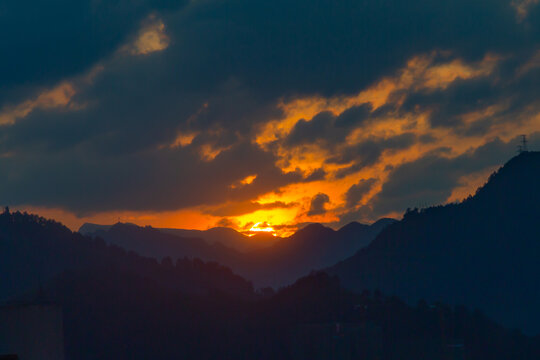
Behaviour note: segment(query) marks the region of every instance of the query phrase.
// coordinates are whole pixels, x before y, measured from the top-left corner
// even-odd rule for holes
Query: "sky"
[[[368,0],[364,1],[298,0],[201,0],[181,1],[159,0],[58,0],[33,2],[5,1],[0,4],[0,145],[0,204],[59,220],[74,230],[85,222],[110,224],[119,221],[151,226],[204,229],[215,226],[229,226],[241,231],[273,228],[278,235],[287,235],[305,223],[320,222],[336,228],[353,220],[368,223],[387,216],[399,218],[406,209],[458,201],[474,193],[499,166],[515,155],[521,133],[528,136],[530,149],[540,150],[540,0]]]

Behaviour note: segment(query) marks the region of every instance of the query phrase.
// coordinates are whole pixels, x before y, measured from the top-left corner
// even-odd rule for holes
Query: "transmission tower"
[[[520,135],[521,139],[520,144],[518,147],[518,152],[521,153],[519,154],[530,151],[528,149],[528,143],[527,136],[525,135]]]

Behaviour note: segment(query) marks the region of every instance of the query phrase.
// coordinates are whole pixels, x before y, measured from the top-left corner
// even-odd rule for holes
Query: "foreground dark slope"
[[[515,326],[527,331],[536,333],[540,332],[540,215],[540,152],[528,152],[515,157],[490,177],[489,181],[472,196],[461,203],[406,212],[403,220],[388,227],[367,247],[348,259],[328,269],[328,273],[338,275],[346,287],[357,290],[368,289],[379,289],[384,292],[394,294],[412,302],[422,298],[476,307],[484,311],[491,317],[508,326]]]
[[[415,360],[419,359],[440,360],[463,358],[474,360],[524,360],[537,359],[539,355],[538,339],[528,338],[518,332],[506,330],[487,319],[479,313],[460,308],[453,309],[441,304],[431,307],[421,303],[414,309],[398,299],[377,294],[355,294],[340,287],[338,280],[321,273],[304,278],[274,295],[244,300],[227,296],[219,292],[206,295],[189,295],[165,288],[152,281],[111,268],[99,270],[67,273],[41,291],[40,297],[61,305],[63,309],[67,359],[196,359],[310,359]]]
[[[252,296],[252,285],[239,276],[233,274],[231,270],[215,263],[205,263],[199,260],[181,259],[173,263],[169,257],[160,264],[154,259],[142,257],[132,252],[127,252],[119,247],[106,245],[103,240],[90,238],[72,232],[61,224],[37,216],[20,213],[10,213],[6,211],[0,215],[0,273],[2,278],[0,282],[0,301],[15,297],[45,284],[60,274],[67,271],[81,271],[105,268],[115,269],[158,282],[160,286],[188,293],[206,293],[216,289],[240,296]]]
[[[270,291],[255,295],[249,283],[221,266],[200,261],[165,259],[160,263],[72,232],[60,224],[32,215],[4,212],[0,217],[0,295],[26,293],[16,300],[34,303],[44,301],[61,305],[64,317],[66,359],[98,359],[125,360],[158,358],[163,359],[286,359],[444,360],[458,358],[477,360],[539,359],[539,338],[529,338],[520,333],[500,327],[477,312],[471,312],[460,307],[453,309],[441,304],[429,306],[421,301],[415,309],[397,299],[376,293],[354,293],[341,287],[338,280],[323,273],[315,273],[274,294]],[[313,239],[309,232],[318,229],[314,225],[302,233]]]

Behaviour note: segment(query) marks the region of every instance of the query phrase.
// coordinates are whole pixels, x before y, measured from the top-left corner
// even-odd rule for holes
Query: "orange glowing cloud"
[[[103,69],[103,65],[97,65],[85,74],[79,77],[64,81],[53,87],[48,89],[44,89],[35,96],[29,99],[23,101],[15,105],[9,105],[0,110],[0,125],[13,125],[19,119],[25,118],[33,111],[39,109],[43,110],[60,109],[71,111],[82,110],[86,105],[72,101],[77,93],[78,87],[87,85],[92,83],[94,79]]]
[[[536,5],[540,2],[540,0],[514,0],[510,3],[515,9],[518,21],[523,21],[527,16],[529,12],[530,8]]]
[[[443,89],[458,79],[469,79],[489,75],[494,69],[500,58],[489,53],[480,63],[466,64],[459,58],[446,63],[435,64],[434,60],[439,53],[435,52],[428,55],[417,56],[408,61],[406,66],[398,72],[396,76],[383,78],[374,85],[353,96],[343,96],[324,98],[319,96],[306,98],[295,99],[289,102],[281,102],[277,105],[285,114],[283,118],[272,121],[263,125],[255,141],[262,146],[283,137],[290,132],[296,123],[302,119],[309,120],[322,111],[329,111],[337,115],[349,108],[370,102],[374,110],[388,103],[390,95],[400,90],[415,89],[423,89],[430,90]]]
[[[124,49],[133,55],[144,55],[164,50],[169,46],[169,38],[165,31],[165,25],[162,20],[156,18],[154,14],[147,19],[146,23],[139,32],[138,36],[132,44],[126,46]]]
[[[432,139],[428,141],[416,141],[410,146],[397,151],[385,150],[374,164],[363,167],[347,176],[339,178],[333,176],[350,164],[328,164],[327,159],[334,155],[319,144],[314,143],[291,148],[282,146],[282,142],[300,120],[309,121],[320,112],[328,111],[337,116],[352,107],[367,103],[371,104],[373,111],[390,102],[399,107],[402,98],[391,95],[410,90],[427,92],[444,89],[457,80],[465,80],[488,76],[492,74],[502,57],[488,53],[481,61],[474,63],[467,63],[460,59],[453,59],[447,62],[435,61],[438,53],[413,57],[394,77],[383,78],[379,82],[355,95],[324,98],[320,96],[296,99],[278,104],[284,114],[283,118],[272,121],[262,126],[255,141],[263,147],[271,143],[279,158],[278,165],[287,170],[298,169],[307,172],[322,167],[331,175],[326,180],[305,184],[292,184],[273,194],[263,197],[264,201],[280,201],[295,202],[299,204],[294,218],[282,219],[288,224],[299,222],[317,221],[330,222],[336,220],[336,215],[345,210],[344,205],[344,194],[353,185],[364,179],[376,178],[380,181],[363,197],[359,205],[364,206],[379,192],[391,169],[405,162],[416,160],[429,152],[441,147],[446,147],[451,150],[450,156],[456,156],[482,144],[488,139],[497,136],[504,140],[508,140],[522,132],[538,126],[538,121],[533,117],[517,126],[502,122],[500,126],[494,126],[490,134],[464,138],[444,128],[432,128],[429,122],[429,111],[410,113],[395,115],[391,113],[378,117],[376,121],[363,123],[350,131],[344,143],[335,145],[333,152],[375,139],[385,140],[410,132],[417,138]],[[488,117],[493,117],[505,110],[508,104],[487,104],[485,107],[464,115],[462,119],[466,125]],[[329,211],[325,215],[307,216],[310,199],[319,192],[327,193],[332,201]],[[469,191],[478,183],[471,179]],[[455,192],[454,197],[465,192]]]
[[[377,196],[392,170],[404,163],[416,160],[430,153],[443,149],[448,157],[459,156],[497,137],[506,142],[522,133],[530,133],[540,129],[540,111],[533,107],[517,117],[514,123],[506,121],[496,122],[483,133],[464,137],[445,127],[433,127],[430,123],[430,110],[380,112],[374,121],[359,122],[349,129],[344,139],[329,147],[319,142],[294,145],[286,144],[285,140],[301,120],[309,123],[319,112],[328,111],[336,117],[353,107],[369,103],[372,115],[385,104],[399,109],[407,92],[417,91],[428,93],[445,90],[455,82],[486,77],[494,73],[502,57],[489,54],[478,62],[468,63],[461,59],[452,58],[450,54],[433,53],[413,57],[392,76],[384,77],[371,86],[355,94],[330,97],[314,96],[280,101],[276,106],[282,110],[283,116],[260,125],[252,141],[262,148],[273,152],[277,159],[276,165],[284,172],[296,171],[306,176],[315,171],[321,171],[326,175],[315,180],[290,184],[247,201],[232,201],[210,207],[198,207],[176,211],[154,213],[130,212],[111,212],[80,218],[56,209],[36,209],[42,214],[61,219],[74,229],[84,222],[114,223],[118,220],[157,227],[169,227],[205,229],[224,222],[247,234],[263,232],[281,236],[290,235],[299,224],[311,222],[337,223],[342,215],[353,208],[369,207],[372,200]],[[383,147],[374,161],[354,168],[355,161],[328,161],[333,157],[367,143],[390,142],[403,135],[411,137],[412,141],[401,147]],[[63,85],[17,109],[19,115],[38,106],[67,106],[75,90],[67,85]],[[459,116],[465,127],[473,125],[487,118],[496,119],[504,114],[510,104],[504,102],[493,104],[480,104],[473,110]],[[491,169],[465,176],[447,201],[455,201],[466,196],[482,183]],[[351,187],[370,179],[376,180],[352,205],[346,198],[347,192]],[[213,161],[225,148],[203,143],[197,150],[204,161]],[[198,133],[178,133],[172,143],[164,146],[176,149],[190,145]],[[311,201],[319,192],[329,196],[323,212],[309,214]],[[238,180],[229,186],[236,191],[248,187],[257,181],[257,174],[253,173]],[[159,41],[152,34],[138,38],[147,43],[140,49],[157,49],[147,44]],[[163,23],[155,22],[151,31],[164,32]],[[536,66],[537,59],[533,58],[523,71],[528,71]],[[5,111],[0,114],[0,119],[8,119]],[[367,216],[359,220],[376,220]],[[386,215],[399,216],[398,212]]]
[[[0,112],[0,125],[12,125],[17,119],[26,117],[31,112],[35,109],[49,109],[68,106],[73,96],[75,95],[76,91],[72,83],[64,82],[49,90],[46,90],[39,94],[36,98],[25,101],[15,106],[7,107]]]
[[[340,214],[348,211],[345,195],[349,188],[367,179],[378,179],[359,200],[355,207],[369,206],[371,200],[379,193],[391,170],[405,162],[413,161],[438,148],[448,148],[447,156],[457,156],[481,145],[491,138],[498,137],[506,141],[521,133],[525,133],[538,129],[540,122],[539,114],[521,120],[517,125],[504,122],[492,127],[489,133],[476,136],[462,137],[445,128],[433,128],[429,122],[430,111],[397,114],[387,113],[378,117],[376,121],[365,122],[352,129],[342,144],[336,144],[335,152],[374,140],[386,141],[404,134],[412,134],[416,139],[425,138],[430,141],[416,141],[404,148],[384,150],[377,161],[341,177],[336,175],[351,164],[330,163],[326,160],[335,155],[319,144],[315,143],[294,147],[284,146],[283,141],[301,119],[309,121],[321,111],[329,111],[337,116],[352,107],[367,103],[371,104],[372,112],[389,103],[399,106],[401,99],[393,95],[403,90],[426,91],[443,90],[458,79],[465,80],[491,75],[501,58],[494,55],[487,55],[479,62],[470,64],[456,58],[446,62],[435,62],[436,53],[412,58],[394,77],[387,77],[355,95],[326,98],[318,97],[297,98],[288,102],[282,101],[277,105],[283,110],[284,117],[269,122],[261,127],[254,140],[258,145],[264,148],[270,144],[278,159],[276,164],[284,171],[298,171],[307,174],[322,168],[327,174],[326,178],[304,183],[291,184],[242,204],[231,204],[206,213],[214,224],[226,217],[238,230],[251,234],[258,231],[267,231],[280,236],[290,235],[296,228],[297,224],[312,222],[332,223],[339,221]],[[485,104],[473,112],[464,114],[462,119],[465,124],[471,124],[487,117],[496,117],[507,108],[507,104]],[[480,184],[487,171],[462,179],[462,187],[455,189],[448,201],[452,201],[465,196]],[[309,216],[311,199],[318,193],[325,193],[329,198],[325,212]],[[230,186],[237,187],[248,185],[256,179],[256,173],[242,179]],[[211,160],[221,149],[209,149],[205,159]],[[390,216],[399,216],[399,213],[389,213]],[[201,211],[193,208],[193,212]]]

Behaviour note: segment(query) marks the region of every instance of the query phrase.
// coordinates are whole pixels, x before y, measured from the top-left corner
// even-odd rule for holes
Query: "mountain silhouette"
[[[538,284],[540,275],[538,233],[540,153],[527,153],[514,158],[492,176],[476,194],[460,203],[407,212],[402,221],[383,219],[371,225],[351,223],[336,231],[320,224],[311,224],[269,247],[241,253],[223,246],[219,241],[209,244],[202,239],[176,236],[149,227],[121,224],[95,230],[112,237],[106,240],[74,233],[59,223],[26,213],[4,211],[0,216],[0,301],[11,299],[24,302],[47,301],[61,306],[64,318],[66,359],[262,359],[393,359],[414,360],[418,359],[527,360],[540,358],[540,337],[529,337],[494,323],[485,313],[510,326],[535,331],[540,316]],[[282,283],[321,264],[333,263],[353,252],[357,253],[324,272],[314,272],[275,292],[267,289],[255,292],[251,283],[220,264],[185,257],[195,256],[197,251],[212,256],[236,257],[238,268],[265,283]],[[113,244],[121,240],[142,252],[153,252],[152,257],[144,257]],[[163,255],[173,248],[178,250],[178,259]],[[462,303],[479,311],[456,305]]]
[[[91,236],[102,238],[108,244],[115,245],[142,255],[152,257],[160,260],[166,257],[170,257],[174,259],[183,258],[198,258],[207,261],[216,261],[222,263],[232,262],[242,255],[240,253],[223,245],[218,241],[210,244],[200,238],[190,237],[183,237],[171,234],[149,226],[141,227],[134,224],[124,223],[118,223],[110,226],[102,226],[92,233]]]
[[[247,252],[253,250],[260,249],[268,247],[281,240],[281,237],[273,236],[270,234],[258,234],[251,237],[243,234],[231,228],[225,227],[215,227],[207,230],[193,230],[164,228],[159,228],[160,231],[179,236],[184,237],[200,238],[211,244],[219,243],[225,246],[241,252]]]
[[[74,233],[59,223],[26,213],[4,211],[0,216],[0,273],[2,277],[0,284],[0,302],[16,297],[47,283],[62,273],[107,268],[129,273],[142,278],[156,281],[160,286],[188,293],[204,293],[217,290],[243,296],[250,296],[254,293],[251,283],[236,275],[229,269],[212,262],[206,263],[198,259],[177,259],[174,263],[170,257],[165,258],[159,263],[156,259],[146,258],[113,245],[107,245],[102,239],[86,237],[78,233]]]
[[[247,257],[248,261],[246,269],[238,269],[238,273],[242,274],[257,284],[268,286],[280,286],[291,283],[296,279],[307,274],[311,271],[328,266],[348,257],[363,247],[369,244],[384,227],[395,221],[391,219],[383,219],[371,225],[365,225],[358,223],[350,223],[337,231],[319,224],[310,224],[289,237],[268,248],[250,252]]]
[[[477,190],[476,194],[459,203],[407,211],[402,220],[385,228],[372,243],[349,258],[328,269],[328,273],[338,275],[346,287],[357,290],[378,289],[389,294],[394,294],[411,302],[424,298],[429,301],[442,301],[452,304],[463,304],[472,308],[479,308],[492,318],[508,326],[515,327],[534,333],[540,332],[540,256],[540,228],[538,224],[540,209],[540,152],[524,152],[509,161],[489,178],[488,182]]]
[[[245,235],[231,228],[225,227],[216,227],[206,230],[179,229],[173,228],[154,228],[164,233],[166,233],[184,238],[201,239],[210,245],[215,244],[221,244],[236,251],[245,252],[252,250],[264,248],[274,244],[282,238],[267,234],[262,234],[251,237]],[[101,236],[115,225],[104,225],[89,223],[85,223],[77,231],[84,235],[95,236]]]
[[[175,234],[198,234],[191,231],[180,230],[175,232],[121,223],[110,226],[93,225],[93,235],[103,238],[106,242],[143,255],[159,259],[169,256],[174,259],[187,257],[217,262],[231,268],[234,272],[254,282],[257,287],[277,287],[289,284],[314,270],[329,266],[350,256],[373,240],[384,227],[395,221],[391,219],[382,219],[371,225],[365,225],[358,223],[351,223],[337,231],[319,224],[310,224],[289,237],[281,239],[272,245],[261,247],[242,253],[222,245],[225,241],[215,240],[211,245],[199,238],[180,237]],[[256,235],[250,241],[268,242],[268,238],[272,235]],[[216,228],[212,234],[217,237],[225,232],[223,228]],[[207,230],[207,234],[213,231]]]

